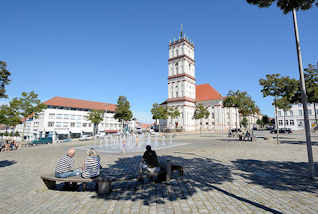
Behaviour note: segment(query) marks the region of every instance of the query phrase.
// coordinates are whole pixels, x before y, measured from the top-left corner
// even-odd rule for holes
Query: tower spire
[[[180,36],[182,39],[183,35],[183,24],[181,24],[181,29]]]

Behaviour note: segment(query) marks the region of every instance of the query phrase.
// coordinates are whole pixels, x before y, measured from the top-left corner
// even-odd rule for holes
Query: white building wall
[[[304,129],[304,115],[303,108],[302,104],[294,104],[291,109],[286,112],[285,113],[282,109],[278,109],[277,113],[278,127],[281,128],[290,128],[293,130],[299,130]],[[318,103],[316,103],[316,109],[314,108],[314,104],[308,104],[308,114],[309,120],[311,127],[314,127],[316,122],[315,121],[315,110],[318,117]],[[275,113],[275,108],[274,110],[274,115]],[[276,121],[276,116],[275,119]]]
[[[90,111],[65,109],[48,108],[41,112],[38,119],[29,119],[26,123],[24,131],[24,135],[28,138],[32,140],[36,138],[43,137],[48,133],[64,134],[77,133],[93,133],[93,129],[94,125],[87,119],[89,112]],[[98,129],[99,132],[102,132],[106,130],[121,130],[121,124],[113,117],[115,113],[104,113],[104,120],[99,124]],[[16,128],[17,131],[21,133],[23,132],[23,124],[19,124]]]

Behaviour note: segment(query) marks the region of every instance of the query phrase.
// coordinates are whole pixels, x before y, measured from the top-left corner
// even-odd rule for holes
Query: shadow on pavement
[[[308,172],[308,164],[303,162],[297,163],[293,162],[265,161],[246,159],[240,159],[231,162],[234,164],[234,167],[244,172],[239,174],[242,177],[247,180],[246,182],[263,186],[265,188],[276,190],[285,191],[302,191],[316,193],[318,192],[318,182],[310,179],[306,175]],[[317,166],[316,169],[317,172]]]
[[[280,140],[280,143],[282,144],[286,144],[301,145],[306,145],[306,141],[302,141],[288,140]],[[318,142],[316,141],[312,141],[312,146],[318,146]]]
[[[142,200],[144,205],[149,205],[154,203],[159,204],[163,204],[169,201],[174,201],[182,199],[187,199],[199,191],[218,191],[232,198],[259,208],[272,213],[280,214],[281,212],[239,196],[217,187],[216,184],[221,184],[224,182],[232,182],[231,167],[223,164],[214,162],[214,160],[204,157],[188,159],[172,156],[160,156],[160,162],[165,161],[168,159],[175,163],[183,166],[184,170],[184,176],[182,180],[176,179],[171,180],[169,183],[150,183],[142,184],[132,180],[115,183],[113,186],[113,192],[103,196],[92,196],[106,200],[132,200],[130,201]],[[117,161],[106,169],[107,174],[120,178],[124,176],[131,175],[137,177],[137,169],[142,156],[136,156],[134,157],[122,158]]]
[[[4,161],[0,161],[0,167],[5,167],[10,166],[17,163],[16,161],[2,160]]]

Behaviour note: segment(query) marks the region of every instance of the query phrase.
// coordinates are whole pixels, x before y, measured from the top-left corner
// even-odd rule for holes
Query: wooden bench
[[[41,178],[44,183],[47,187],[49,189],[55,189],[56,187],[56,182],[63,182],[72,183],[72,185],[77,185],[78,183],[82,183],[83,191],[85,191],[87,183],[94,182],[96,183],[96,191],[98,194],[102,194],[111,192],[111,183],[116,179],[110,178],[104,178],[100,176],[96,178],[83,178],[79,176],[70,177],[66,178],[58,178],[52,175],[48,175],[44,176],[41,176]]]

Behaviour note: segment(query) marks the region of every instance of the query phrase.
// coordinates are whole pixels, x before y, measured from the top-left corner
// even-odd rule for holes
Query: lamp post
[[[308,106],[307,108],[308,96],[307,98],[305,83],[303,69],[302,58],[299,40],[299,36],[297,20],[296,11],[294,8],[292,12],[293,16],[293,20],[295,35],[296,45],[298,60],[298,65],[300,78],[300,82],[302,95],[302,100],[304,115],[305,130],[306,134],[307,153],[308,157],[310,178],[314,178],[314,173],[315,171],[313,162],[312,145],[311,140],[310,127],[308,115]]]

